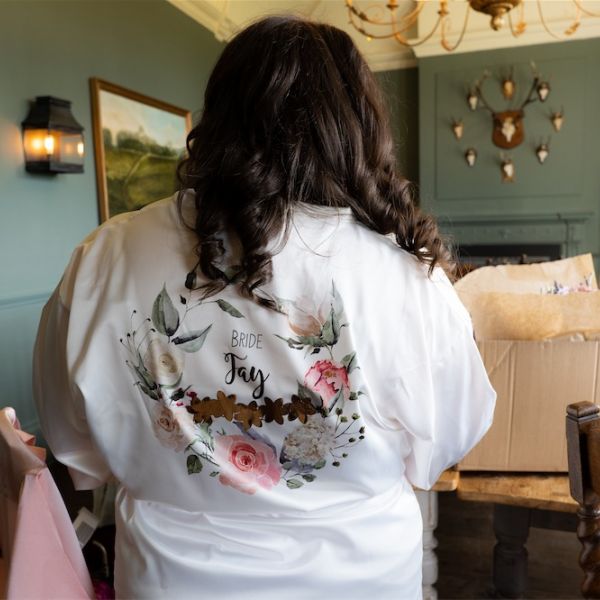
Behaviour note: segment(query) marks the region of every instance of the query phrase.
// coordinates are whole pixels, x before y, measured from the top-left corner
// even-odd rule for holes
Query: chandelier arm
[[[379,35],[368,33],[361,25],[357,25],[354,19],[356,15],[354,15],[352,11],[349,11],[349,15],[350,23],[358,32],[371,39],[386,39],[392,37],[392,34],[383,35]]]
[[[508,11],[508,19],[511,33],[513,37],[517,38],[523,34],[525,30],[526,25],[523,18],[521,14],[521,19],[516,28],[513,23],[512,17],[511,15],[512,11]],[[521,2],[521,9],[523,5]],[[521,12],[522,13],[522,9]]]
[[[433,36],[437,29],[443,16],[439,16],[433,28],[425,37],[418,41],[413,43],[409,42],[408,39],[403,36],[399,33],[393,36],[397,41],[402,44],[412,48],[420,45],[426,42]]]
[[[445,38],[444,27],[442,23],[442,33],[441,31],[442,38],[441,43],[444,48],[448,51],[453,51],[459,46],[463,39],[466,32],[467,27],[471,10],[469,5],[467,5],[463,27],[459,37],[454,45],[450,45]]]
[[[412,22],[400,29],[395,29],[395,23],[374,23],[360,16],[354,6],[348,5],[350,24],[360,33],[372,39],[386,39],[393,38],[403,45],[410,47],[423,43],[435,33],[441,17],[439,17],[431,33],[424,39],[411,44],[407,38],[401,34],[411,28],[416,22],[418,17],[424,6],[423,0],[419,0],[419,5],[411,14]],[[368,32],[360,25],[356,23],[355,18],[358,18],[361,22],[366,20],[369,24],[388,25],[392,25],[393,29],[392,33],[384,35],[372,34]]]
[[[364,12],[359,10],[346,0],[346,5],[348,9],[349,13],[351,13],[363,22],[365,22],[371,25],[380,26],[394,26],[395,20],[392,13],[392,18],[390,22],[384,22],[371,18]],[[402,16],[400,20],[408,20],[410,23],[407,29],[411,27],[417,20],[419,15],[423,8],[423,0],[418,0],[417,7],[410,12]]]
[[[581,0],[573,0],[577,7],[585,14],[589,16],[596,17],[600,17],[600,13],[596,13],[584,8],[581,3]]]
[[[417,8],[412,11],[411,16],[411,20],[405,25],[398,29],[396,27],[397,24],[395,19],[391,22],[393,32],[393,36],[395,39],[398,34],[402,34],[407,31],[411,28],[418,22],[418,18],[424,6],[424,2],[421,0],[419,0]]]
[[[541,0],[537,0],[538,13],[543,26],[549,35],[558,40],[565,40],[569,38],[570,33],[563,36],[561,36],[553,32],[548,26],[544,17],[542,8],[541,4]],[[576,30],[580,22],[578,16],[573,23],[568,27],[566,31],[572,33]],[[580,7],[575,3],[578,8]]]
[[[372,34],[368,32],[361,26],[357,25],[353,17],[351,12],[350,14],[350,22],[357,31],[367,37],[371,39],[387,39],[395,37],[394,33],[377,35],[378,34]]]

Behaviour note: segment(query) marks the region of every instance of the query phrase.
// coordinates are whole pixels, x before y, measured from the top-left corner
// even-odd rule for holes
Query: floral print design
[[[202,396],[194,384],[185,380],[185,366],[188,355],[200,352],[213,324],[191,330],[185,326],[189,311],[216,306],[234,319],[245,318],[240,311],[223,299],[193,301],[191,285],[186,295],[179,296],[180,308],[176,307],[164,285],[154,301],[151,316],[141,320],[136,310],[132,313],[131,330],[120,340],[128,354],[127,363],[142,394],[153,402],[150,412],[153,432],[160,444],[179,453],[185,453],[188,474],[194,476],[210,468],[209,477],[216,478],[223,485],[249,495],[269,491],[283,483],[290,489],[298,489],[316,480],[318,471],[328,466],[339,467],[351,448],[365,438],[365,427],[360,422],[362,417],[352,407],[363,391],[353,390],[350,374],[357,368],[355,352],[338,357],[336,349],[346,323],[341,299],[333,282],[329,295],[319,303],[307,298],[290,301],[272,297],[280,313],[286,317],[292,337],[275,335],[291,349],[304,352],[304,359],[308,362],[303,380],[297,382],[297,391],[287,399],[270,399],[265,395],[261,400],[246,402],[222,390],[211,392],[211,396]],[[279,450],[260,429],[264,424],[280,426],[296,420],[298,425],[286,434]],[[312,357],[321,353],[328,355],[315,361]]]
[[[152,422],[154,433],[161,444],[178,452],[185,450],[193,441],[195,437],[193,428],[188,423],[186,408],[176,405],[169,407],[159,404],[154,404],[155,414]]]
[[[554,281],[553,285],[545,288],[541,289],[541,294],[548,295],[566,295],[572,293],[592,292],[596,290],[592,285],[592,274],[589,274],[575,286],[570,286],[557,281]]]
[[[335,430],[330,420],[320,419],[312,419],[304,426],[298,427],[285,437],[282,453],[283,463],[291,463],[291,467],[300,470],[322,464],[326,459],[330,450],[335,444]]]
[[[253,494],[260,488],[267,490],[278,484],[281,478],[281,467],[273,448],[262,442],[243,435],[221,435],[216,438],[214,459],[223,467],[219,477],[220,483],[230,486],[244,493]]]
[[[347,368],[329,360],[322,360],[316,362],[307,372],[304,380],[305,386],[321,396],[323,404],[326,408],[331,409],[336,400],[341,396],[346,400],[349,398],[350,392]]]

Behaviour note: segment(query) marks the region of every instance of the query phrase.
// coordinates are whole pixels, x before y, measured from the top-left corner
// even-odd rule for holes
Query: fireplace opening
[[[508,264],[529,264],[556,260],[562,258],[561,250],[563,245],[558,243],[547,244],[530,243],[532,244],[466,244],[457,246],[457,273],[459,277],[477,268],[484,266]]]

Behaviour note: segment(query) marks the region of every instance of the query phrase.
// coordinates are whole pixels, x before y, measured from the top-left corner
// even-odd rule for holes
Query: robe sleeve
[[[439,268],[431,279],[426,282],[417,296],[406,300],[411,303],[404,320],[408,323],[404,338],[413,342],[409,344],[411,355],[397,365],[397,375],[390,383],[395,422],[406,434],[411,450],[405,460],[406,476],[413,485],[423,489],[430,489],[445,469],[457,463],[478,443],[492,423],[496,394],[491,385],[474,339],[470,317],[444,273]]]
[[[77,490],[93,489],[105,483],[110,477],[110,470],[95,444],[87,421],[84,399],[81,391],[73,380],[69,363],[70,304],[78,264],[83,250],[81,246],[76,249],[60,283],[43,309],[34,350],[33,365],[33,386],[34,398],[44,438],[53,454],[59,461],[67,466]]]

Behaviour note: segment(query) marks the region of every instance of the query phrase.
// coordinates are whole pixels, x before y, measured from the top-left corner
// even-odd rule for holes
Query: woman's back
[[[307,598],[419,597],[421,574],[421,519],[411,484],[429,488],[443,469],[463,457],[491,423],[494,396],[475,346],[469,319],[441,268],[449,262],[433,219],[419,211],[408,182],[396,172],[393,143],[383,100],[375,79],[348,35],[336,28],[291,17],[273,17],[252,24],[227,44],[207,84],[202,117],[187,136],[187,155],[177,168],[182,194],[109,221],[77,248],[60,286],[44,310],[36,351],[36,396],[44,433],[57,458],[71,467],[79,488],[92,488],[114,475],[121,485],[117,500],[116,589],[120,597]]]
[[[379,598],[416,597],[420,592],[421,522],[411,484],[426,488],[481,437],[491,422],[494,397],[472,338],[469,318],[440,269],[430,279],[424,266],[389,239],[357,223],[350,210],[297,205],[288,240],[273,240],[273,279],[255,292],[275,304],[277,312],[240,296],[233,284],[204,300],[187,275],[194,266],[194,236],[182,223],[174,197],[108,222],[76,250],[59,289],[45,310],[37,346],[38,405],[48,440],[58,458],[71,467],[83,488],[105,480],[112,473],[122,484],[117,500],[117,547],[116,586],[119,597],[217,597],[252,598],[362,597],[370,593]],[[234,273],[237,248],[225,240],[228,260],[222,271]],[[183,199],[182,216],[194,216],[194,194],[190,190]]]

